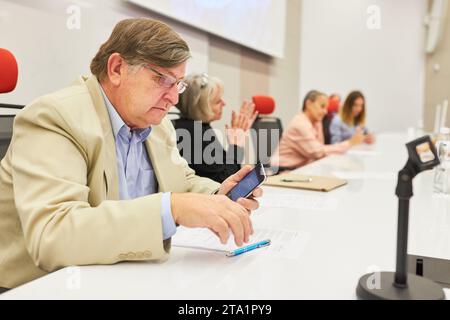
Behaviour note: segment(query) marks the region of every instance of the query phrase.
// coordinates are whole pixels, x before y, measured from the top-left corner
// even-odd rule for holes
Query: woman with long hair
[[[352,91],[347,97],[342,108],[340,110],[338,115],[335,115],[330,125],[331,144],[339,143],[348,139],[357,132],[362,132],[364,135],[364,142],[369,144],[373,143],[375,139],[373,134],[369,133],[366,127],[366,104],[364,95],[359,91]]]

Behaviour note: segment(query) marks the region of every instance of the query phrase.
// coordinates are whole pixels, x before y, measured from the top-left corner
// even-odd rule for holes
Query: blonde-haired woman
[[[347,97],[342,108],[340,110],[339,115],[334,116],[333,120],[331,121],[330,128],[331,143],[334,144],[339,143],[348,139],[353,136],[356,132],[360,132],[364,134],[364,142],[370,144],[374,142],[374,138],[373,134],[370,134],[365,126],[366,110],[364,95],[359,91],[352,91]]]
[[[226,104],[223,99],[224,88],[222,81],[215,77],[211,77],[206,74],[193,74],[184,79],[187,84],[187,89],[180,97],[177,106],[181,113],[181,118],[174,121],[177,134],[177,143],[180,153],[187,161],[190,167],[195,170],[197,175],[210,178],[220,183],[240,169],[240,164],[244,157],[244,148],[247,135],[257,115],[254,104],[249,101],[244,101],[239,112],[232,111],[231,125],[226,125],[226,135],[229,147],[227,151],[224,150],[210,123],[221,119],[223,109]]]

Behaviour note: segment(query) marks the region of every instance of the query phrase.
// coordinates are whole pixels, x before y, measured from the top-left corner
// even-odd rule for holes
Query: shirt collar
[[[105,103],[107,108],[114,136],[117,140],[117,136],[122,133],[129,137],[131,130],[125,123],[115,108],[110,101],[100,84],[100,89]],[[139,129],[132,130],[138,135],[138,142],[142,142],[145,141],[151,132],[151,127],[147,128]]]

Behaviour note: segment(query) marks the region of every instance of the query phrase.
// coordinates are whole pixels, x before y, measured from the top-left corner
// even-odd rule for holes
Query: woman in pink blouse
[[[271,165],[276,167],[293,169],[304,165],[334,153],[344,153],[352,146],[363,142],[364,136],[362,130],[357,130],[353,136],[349,139],[339,143],[331,145],[325,145],[322,124],[322,120],[327,113],[328,100],[326,95],[321,92],[313,90],[308,93],[304,100],[302,111],[293,118],[288,127],[283,134],[279,145],[273,154],[271,160]]]

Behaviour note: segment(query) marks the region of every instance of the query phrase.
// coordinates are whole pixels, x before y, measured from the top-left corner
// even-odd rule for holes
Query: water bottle
[[[434,183],[434,192],[441,194],[450,194],[450,128],[446,127],[442,127],[440,133],[437,138],[436,144],[436,148],[440,162],[440,164],[435,168]]]

